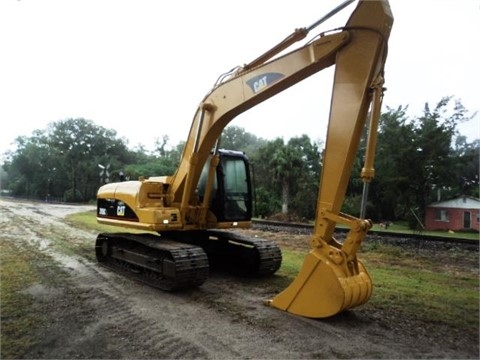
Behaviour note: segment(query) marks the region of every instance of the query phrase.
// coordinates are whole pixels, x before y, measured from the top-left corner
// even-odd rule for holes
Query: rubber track
[[[117,272],[157,288],[164,290],[171,291],[195,287],[200,285],[208,278],[209,270],[209,264],[207,256],[201,247],[164,239],[152,234],[108,233],[103,233],[98,235],[96,243],[96,252],[99,263]],[[175,263],[175,278],[167,278],[156,272],[151,268],[143,268],[138,265],[133,265],[123,261],[110,257],[106,257],[101,254],[101,242],[108,241],[110,246],[112,245],[121,248],[126,245],[130,246],[134,245],[139,254],[146,255],[155,258],[166,258]],[[131,247],[128,251],[132,251]]]

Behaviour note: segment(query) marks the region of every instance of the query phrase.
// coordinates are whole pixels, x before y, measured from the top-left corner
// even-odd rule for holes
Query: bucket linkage
[[[368,301],[372,293],[372,281],[364,266],[357,258],[356,253],[372,224],[370,220],[363,220],[341,213],[337,215],[324,210],[321,215],[323,219],[314,231],[311,242],[312,248],[306,257],[299,273],[292,283],[284,290],[272,299],[267,301],[267,305],[301,316],[313,318],[323,318],[332,316],[342,311],[363,304]],[[330,236],[321,235],[322,225],[332,221],[349,225],[350,229],[342,245]]]

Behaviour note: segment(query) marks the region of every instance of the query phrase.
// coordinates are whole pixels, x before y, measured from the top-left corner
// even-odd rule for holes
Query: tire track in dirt
[[[168,329],[150,319],[146,319],[140,315],[122,299],[116,295],[111,295],[103,293],[97,293],[89,299],[85,299],[95,310],[97,314],[102,316],[99,321],[105,328],[118,333],[124,333],[127,328],[129,333],[124,335],[131,336],[132,330],[134,329],[135,338],[140,341],[141,346],[144,350],[144,355],[151,353],[154,357],[161,358],[208,358],[208,354],[200,347],[186,341],[174,334]]]
[[[121,289],[112,277],[118,277],[114,274],[110,274],[99,269],[98,265],[90,263],[84,259],[60,253],[55,248],[55,242],[44,238],[44,229],[47,225],[56,232],[49,235],[53,238],[70,238],[71,228],[59,221],[55,221],[56,217],[33,206],[15,206],[7,208],[2,206],[0,212],[2,216],[2,223],[8,223],[7,218],[20,224],[22,229],[7,227],[7,239],[18,242],[19,236],[30,246],[36,247],[51,256],[53,260],[62,264],[69,274],[70,280],[67,291],[60,292],[56,291],[57,303],[60,297],[64,297],[63,302],[81,304],[82,309],[87,310],[89,316],[82,315],[82,319],[75,318],[79,325],[76,330],[68,326],[68,333],[73,334],[78,333],[76,342],[66,341],[72,348],[79,347],[85,347],[85,343],[96,338],[95,334],[102,333],[103,338],[106,334],[123,340],[129,348],[138,350],[132,357],[163,358],[208,358],[208,354],[202,347],[189,343],[167,329],[136,313],[122,293]],[[39,344],[30,351],[30,355],[45,357],[62,357],[66,355],[75,357],[86,354],[83,348],[66,352],[61,350],[48,352],[39,350],[43,344]],[[49,310],[64,322],[66,314],[58,307]],[[42,329],[44,342],[51,343],[51,329]],[[109,349],[98,349],[94,357],[100,356]],[[49,307],[41,297],[37,298],[42,307]],[[121,350],[123,346],[117,346],[114,353],[124,355]],[[77,317],[82,312],[73,311],[69,317]],[[31,295],[40,295],[43,291],[31,291]],[[59,321],[51,320],[50,325],[59,323]],[[81,278],[80,287],[75,283]],[[71,294],[75,295],[75,300],[71,299]],[[85,231],[86,237],[91,234]],[[85,324],[85,318],[90,320]]]

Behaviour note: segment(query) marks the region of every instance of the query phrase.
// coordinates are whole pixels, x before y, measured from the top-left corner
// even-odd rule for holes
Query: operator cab
[[[226,221],[249,221],[252,216],[252,190],[249,169],[249,164],[247,156],[243,152],[220,149],[218,153],[220,157],[220,161],[216,169],[216,175],[213,184],[212,194],[209,208],[214,214],[219,222]],[[208,160],[203,169],[197,187],[200,200],[202,202],[205,191],[210,160]]]

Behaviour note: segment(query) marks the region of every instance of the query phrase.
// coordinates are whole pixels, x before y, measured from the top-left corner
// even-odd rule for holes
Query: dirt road
[[[472,348],[427,334],[422,330],[400,322],[388,320],[388,314],[372,313],[359,308],[325,320],[313,320],[296,317],[265,306],[263,301],[273,296],[279,289],[282,279],[278,276],[268,279],[247,280],[213,273],[207,282],[197,289],[173,294],[154,289],[112,273],[95,262],[93,252],[95,233],[74,228],[63,220],[66,214],[93,208],[88,206],[73,206],[0,200],[0,239],[24,250],[47,257],[39,268],[39,281],[28,286],[23,292],[33,298],[36,311],[42,314],[43,322],[34,325],[36,343],[25,349],[24,358],[64,359],[79,358],[113,359],[142,358],[261,359],[361,358],[473,358]]]

